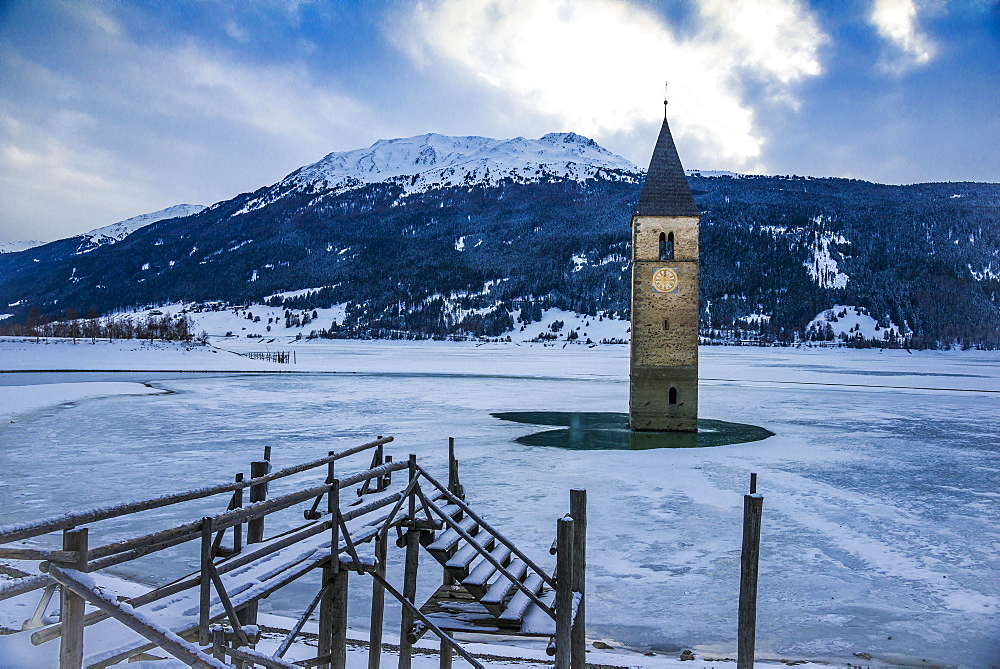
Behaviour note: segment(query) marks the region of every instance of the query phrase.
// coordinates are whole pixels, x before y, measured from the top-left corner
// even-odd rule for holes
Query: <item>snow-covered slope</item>
[[[806,333],[821,341],[827,336],[830,341],[843,340],[862,339],[872,341],[882,341],[901,337],[905,334],[913,334],[892,322],[880,321],[872,316],[865,307],[849,305],[835,305],[830,309],[823,311],[810,321],[806,328]]]
[[[104,245],[113,244],[120,241],[137,230],[160,220],[182,217],[196,214],[204,209],[205,205],[178,204],[156,212],[139,215],[113,224],[92,230],[80,236],[83,238],[76,254],[86,253]]]
[[[24,240],[22,241],[0,242],[0,254],[7,253],[14,253],[22,251],[42,245],[43,242],[32,240]]]
[[[250,201],[238,214],[258,209],[292,192],[339,192],[369,184],[389,181],[403,186],[405,193],[422,192],[435,187],[494,185],[508,178],[520,183],[556,178],[583,181],[595,177],[635,179],[641,174],[639,168],[628,160],[605,149],[592,140],[574,133],[549,133],[538,139],[515,138],[501,140],[476,136],[458,137],[429,133],[413,137],[378,141],[367,148],[329,154],[319,161],[296,170],[262,196]]]

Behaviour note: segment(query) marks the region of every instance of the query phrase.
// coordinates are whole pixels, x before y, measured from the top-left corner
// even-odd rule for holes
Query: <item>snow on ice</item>
[[[299,371],[305,374],[149,374],[149,383],[177,394],[148,397],[111,396],[0,425],[1,523],[20,522],[71,510],[227,481],[271,444],[275,466],[286,466],[382,434],[394,434],[393,454],[414,453],[435,472],[444,466],[447,436],[455,436],[469,502],[528,553],[545,562],[557,519],[566,511],[568,488],[585,487],[589,497],[588,639],[605,641],[617,650],[587,655],[592,663],[658,667],[687,647],[703,658],[734,657],[742,500],[752,470],[765,497],[758,623],[758,658],[860,663],[865,654],[884,664],[1000,665],[1000,573],[996,435],[1000,427],[1000,354],[990,352],[817,349],[702,348],[701,353],[701,416],[763,426],[777,435],[760,442],[714,448],[641,451],[576,451],[523,446],[513,440],[539,428],[491,418],[495,411],[627,411],[628,351],[626,346],[550,346],[529,343],[340,341],[284,339],[274,344],[297,351],[298,365],[255,363],[208,346],[163,348],[120,344],[48,344],[14,340],[0,342],[0,369],[64,369],[73,355],[79,369],[163,369],[168,359],[206,370],[210,360],[243,361],[230,369]],[[157,561],[115,572],[118,577],[160,584],[197,566],[197,553],[176,548]],[[314,584],[302,583],[266,600],[266,615],[294,616],[314,593]],[[260,350],[254,338],[212,338],[212,345],[239,351]],[[2,374],[0,382],[39,385],[45,374]],[[422,570],[420,594],[425,597],[440,581],[440,571]],[[358,635],[365,629],[364,606],[357,606],[351,624]],[[116,540],[136,529],[119,524],[103,539]],[[356,578],[352,597],[364,598],[369,584]],[[94,476],[114,476],[115,486],[92,486]]]

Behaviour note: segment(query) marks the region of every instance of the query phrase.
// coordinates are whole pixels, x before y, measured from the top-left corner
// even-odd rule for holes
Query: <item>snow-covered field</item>
[[[83,505],[96,505],[229,479],[270,444],[276,466],[286,466],[380,434],[394,434],[393,454],[413,453],[441,472],[448,436],[455,436],[468,498],[490,521],[546,564],[557,517],[566,511],[569,487],[589,489],[588,637],[619,648],[617,658],[590,660],[640,667],[690,648],[700,657],[734,657],[742,500],[751,470],[765,498],[758,623],[759,658],[864,663],[862,653],[883,664],[999,665],[1000,659],[1000,525],[997,435],[1000,429],[1000,355],[995,353],[725,348],[702,348],[701,416],[758,425],[777,433],[766,441],[708,449],[580,452],[521,446],[513,438],[533,431],[532,426],[498,421],[488,414],[497,411],[627,411],[628,347],[314,340],[275,342],[276,350],[295,350],[297,365],[261,363],[207,347],[125,344],[39,344],[26,340],[0,341],[0,370],[83,369],[150,370],[127,375],[128,390],[148,391],[141,381],[175,393],[137,397],[82,389],[73,406],[64,405],[73,373],[0,374],[6,397],[35,393],[39,400],[0,427],[0,523],[38,518]],[[192,567],[197,557],[181,551],[118,576],[159,583]],[[271,614],[293,614],[312,596],[314,584],[301,584],[271,597],[263,607]],[[229,338],[211,342],[234,350],[262,350],[255,340]],[[438,569],[422,572],[420,595],[426,597],[440,576]],[[117,381],[122,374],[78,374],[86,384]],[[352,609],[352,626],[359,635],[366,626],[363,604]],[[29,387],[59,382],[49,397]],[[353,596],[363,598],[368,585],[356,578]]]

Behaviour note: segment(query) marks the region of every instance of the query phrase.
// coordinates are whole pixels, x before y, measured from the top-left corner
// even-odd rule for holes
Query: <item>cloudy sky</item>
[[[662,113],[663,82],[668,80],[671,124],[686,168],[858,178],[888,183],[957,180],[1000,181],[1000,5],[994,0],[671,0],[484,0],[307,2],[1,0],[0,5],[0,241],[57,239],[178,203],[210,204],[273,182],[330,152],[364,147],[378,139],[430,133],[534,138],[551,131],[575,131],[646,167]]]

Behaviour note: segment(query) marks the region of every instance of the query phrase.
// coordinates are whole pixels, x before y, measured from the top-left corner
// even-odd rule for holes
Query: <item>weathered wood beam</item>
[[[84,633],[83,619],[84,615],[85,601],[76,591],[60,581],[63,586],[61,590],[60,613],[63,631],[60,647],[59,662],[60,669],[78,669],[82,666]],[[86,527],[78,530],[65,530],[63,534],[63,550],[77,553],[77,566],[85,565],[88,546],[88,531]],[[50,570],[50,576],[57,578]]]
[[[555,605],[555,613],[556,631],[555,640],[556,646],[555,669],[570,669],[572,661],[571,643],[573,616],[573,606],[574,520],[568,517],[564,517],[557,520],[557,583]]]
[[[204,653],[194,644],[186,641],[168,629],[141,615],[129,605],[111,598],[98,588],[92,587],[87,577],[81,572],[52,565],[50,575],[66,589],[105,611],[109,615],[189,666],[199,669],[229,669],[227,665]]]
[[[586,669],[586,638],[585,621],[586,563],[587,515],[587,497],[586,490],[572,489],[570,493],[570,514],[574,521],[573,530],[574,541],[573,545],[572,590],[579,595],[579,602],[573,619],[571,635],[571,661],[572,669]]]
[[[743,541],[741,555],[741,573],[738,618],[738,642],[737,669],[752,669],[754,662],[758,569],[763,498],[759,493],[744,495],[744,510]]]

